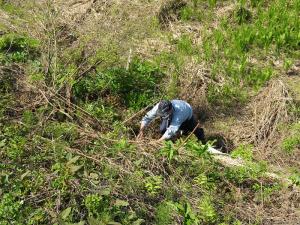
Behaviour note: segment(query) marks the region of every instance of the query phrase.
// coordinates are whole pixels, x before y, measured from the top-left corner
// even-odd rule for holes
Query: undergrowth
[[[0,105],[0,224],[76,224],[80,225],[113,224],[187,224],[258,224],[262,219],[238,213],[238,205],[253,204],[253,208],[267,204],[276,207],[274,201],[284,188],[278,181],[268,181],[266,174],[270,166],[262,161],[255,161],[252,145],[242,145],[231,151],[231,157],[245,160],[245,166],[225,168],[207,152],[211,143],[201,144],[193,137],[164,142],[160,147],[134,141],[136,126],[123,123],[124,115],[135,113],[164,97],[177,98],[182,90],[180,84],[183,69],[190,61],[203,62],[208,69],[207,99],[211,105],[234,110],[237,104],[244,104],[252,93],[259,90],[266,82],[279,73],[268,58],[283,58],[289,54],[289,60],[296,58],[299,47],[299,24],[298,15],[300,4],[296,1],[287,1],[278,0],[266,3],[262,1],[240,1],[221,21],[213,30],[209,24],[215,22],[214,13],[221,6],[219,1],[203,1],[193,0],[179,6],[174,9],[168,9],[175,17],[163,17],[179,23],[201,23],[209,29],[202,33],[204,42],[195,42],[191,34],[171,35],[167,27],[161,27],[161,33],[169,40],[170,49],[151,57],[135,54],[132,59],[123,59],[116,50],[117,41],[94,49],[92,37],[81,37],[77,29],[73,36],[84,42],[77,46],[75,40],[68,44],[65,39],[56,34],[64,31],[51,16],[56,15],[55,6],[49,10],[49,5],[45,5],[47,15],[36,20],[48,18],[50,22],[45,24],[46,34],[33,35],[12,31],[0,35]],[[281,146],[284,153],[293,154],[299,147],[299,123],[290,126],[290,137],[284,139]],[[20,6],[23,2],[0,1],[1,9],[11,16],[17,16],[26,21],[26,17]],[[295,185],[299,185],[299,172],[296,168],[289,178]],[[130,18],[129,14],[115,8],[114,15]],[[285,71],[292,65],[285,59]],[[220,82],[212,82],[220,78]]]

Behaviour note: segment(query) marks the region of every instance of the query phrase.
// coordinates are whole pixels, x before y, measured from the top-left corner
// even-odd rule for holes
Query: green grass
[[[49,96],[49,103],[41,101],[32,108],[21,104],[23,89],[17,85],[13,70],[16,64],[26,69],[21,71],[23,76],[35,84],[50,84],[49,77],[53,72],[50,67],[49,74],[45,74],[46,59],[40,57],[48,54],[39,41],[22,34],[5,34],[0,37],[0,56],[2,64],[11,70],[0,78],[1,95],[0,100],[0,224],[135,224],[173,224],[175,220],[182,224],[252,224],[262,218],[251,219],[242,216],[231,209],[245,201],[272,202],[278,195],[282,187],[276,183],[262,184],[267,167],[265,162],[255,162],[252,146],[241,145],[231,153],[232,157],[245,159],[245,167],[224,168],[207,153],[208,144],[202,145],[192,137],[183,145],[182,139],[176,142],[167,142],[159,150],[148,144],[141,145],[133,142],[135,125],[124,125],[121,120],[126,111],[135,112],[164,96],[175,98],[180,94],[180,84],[184,68],[192,60],[203,63],[212,79],[217,80],[222,77],[219,84],[209,83],[207,89],[207,97],[211,105],[232,109],[247,102],[250,95],[279,73],[269,58],[287,58],[282,69],[287,71],[295,60],[299,46],[299,2],[276,0],[267,3],[260,0],[242,1],[222,19],[216,28],[211,29],[211,23],[220,6],[229,2],[193,0],[180,10],[178,23],[199,24],[207,28],[201,35],[203,42],[200,46],[196,45],[192,34],[184,33],[174,38],[170,30],[158,31],[169,40],[170,49],[149,58],[134,57],[127,70],[126,65],[128,47],[116,39],[110,45],[109,40],[89,58],[83,58],[90,36],[78,47],[63,49],[58,58],[56,76],[52,88],[61,88],[58,92],[64,96],[65,84],[71,85],[71,101],[81,107],[100,122],[101,126],[94,129],[94,122],[90,122],[82,112],[65,108],[64,104]],[[294,153],[299,144],[299,123],[290,126],[290,136],[282,141],[282,150],[290,154]],[[104,63],[77,80],[77,71],[84,59],[87,67],[100,59]],[[158,30],[158,20],[151,18],[152,28],[141,34],[147,36]],[[290,178],[295,185],[299,185],[299,174],[296,170]],[[15,9],[1,1],[0,6],[12,14]],[[240,190],[243,200],[236,198],[236,190]],[[113,12],[115,16],[122,14],[116,6]],[[67,118],[62,112],[70,114],[73,119]]]

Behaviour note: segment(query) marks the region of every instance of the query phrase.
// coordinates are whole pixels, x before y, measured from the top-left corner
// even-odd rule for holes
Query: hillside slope
[[[283,224],[297,225],[300,220],[300,122],[300,71],[299,67],[300,49],[300,4],[298,0],[246,1],[156,0],[143,1],[137,0],[70,0],[66,1],[0,0],[0,212],[0,224],[87,224],[91,225],[102,224],[220,224]],[[205,144],[198,143],[193,135],[158,144],[152,141],[160,136],[156,132],[157,121],[148,129],[144,140],[136,141],[140,120],[147,109],[161,98],[181,98],[191,103],[209,142]],[[210,155],[206,150],[212,144],[235,159],[242,159],[246,166],[227,166]],[[276,173],[280,179],[270,177],[270,173]]]

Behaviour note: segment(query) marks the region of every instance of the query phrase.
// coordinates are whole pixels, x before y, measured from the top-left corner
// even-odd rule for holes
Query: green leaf
[[[30,171],[29,170],[27,171],[23,174],[21,176],[21,180],[23,180],[29,173],[30,175]]]
[[[131,224],[133,225],[140,225],[145,222],[143,219],[138,219]]]
[[[99,175],[96,173],[91,173],[90,172],[89,177],[94,180],[98,180],[99,179]]]
[[[76,156],[72,158],[67,162],[67,166],[71,166],[69,165],[76,163],[80,157],[81,156]]]
[[[63,210],[60,214],[60,215],[62,219],[62,220],[66,220],[69,215],[70,215],[72,208],[70,207],[66,208],[68,209]]]
[[[112,191],[108,188],[101,190],[99,194],[103,196],[109,196],[111,192]]]
[[[70,168],[70,172],[73,174],[74,174],[84,166],[82,165],[78,165],[80,166],[75,165],[68,167]]]
[[[90,217],[86,220],[88,220],[89,225],[105,225],[105,223],[103,223],[103,222],[96,219],[92,217]]]
[[[128,202],[123,200],[117,199],[114,205],[117,207],[125,207],[129,205],[129,203]]]
[[[6,139],[4,139],[0,141],[0,148],[5,146],[5,143]]]

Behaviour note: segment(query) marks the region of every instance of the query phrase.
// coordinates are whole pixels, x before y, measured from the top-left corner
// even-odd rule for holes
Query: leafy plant
[[[285,138],[281,144],[281,146],[284,152],[289,153],[287,154],[292,154],[296,148],[300,146],[300,125],[299,123],[296,123],[292,124],[289,130],[290,134],[289,137]]]
[[[215,210],[212,202],[210,197],[208,196],[204,196],[201,201],[199,206],[200,212],[199,218],[204,222],[207,223],[213,223],[215,222],[217,218],[217,214]]]
[[[0,60],[2,57],[2,61],[15,62],[24,62],[30,59],[32,59],[36,58],[39,54],[38,48],[40,43],[36,40],[25,36],[23,36],[16,34],[10,33],[12,34],[6,34],[0,37]]]
[[[252,15],[251,17],[251,12],[249,10],[242,6],[240,6],[235,12],[235,18],[239,25],[240,24],[247,22],[251,19]]]
[[[159,204],[156,209],[156,217],[155,215],[156,223],[158,225],[171,225],[173,221],[173,215],[176,210],[176,207],[174,207],[174,203],[165,201]]]
[[[297,171],[295,171],[289,178],[292,182],[294,184],[298,186],[300,186],[300,173]]]
[[[92,74],[86,77],[74,85],[74,93],[76,97],[83,100],[88,99],[93,100],[109,94],[107,93],[120,97],[121,103],[129,107],[136,109],[140,107],[148,105],[151,101],[151,98],[155,97],[159,86],[158,83],[161,79],[163,75],[160,70],[149,62],[144,62],[136,59],[133,60],[128,69],[120,67],[110,69],[103,72],[99,72],[96,74]]]
[[[263,177],[266,170],[266,165],[264,162],[256,163],[252,162],[248,162],[243,166],[238,166],[230,168],[227,168],[225,171],[225,177],[226,177],[230,180],[234,181],[238,183],[241,183],[248,179],[256,179],[260,177]]]
[[[154,195],[156,195],[162,187],[161,188],[162,182],[162,177],[160,176],[150,176],[145,179],[145,188],[148,193],[153,196]]]
[[[199,220],[196,215],[193,211],[189,203],[187,202],[186,202],[182,204],[180,203],[175,203],[174,205],[176,206],[177,210],[183,217],[183,225],[195,225],[199,224]]]
[[[234,158],[239,158],[239,157],[243,159],[243,160],[250,161],[250,163],[253,159],[253,149],[252,151],[253,147],[250,145],[240,145],[239,147],[235,149],[231,152],[231,156]]]
[[[166,141],[165,143],[164,141],[164,146],[162,147],[160,151],[162,155],[165,155],[168,159],[170,163],[174,157],[175,159],[178,154],[178,147],[175,146],[172,141]]]
[[[90,217],[91,216],[96,217],[96,218],[102,216],[102,213],[106,211],[107,211],[109,204],[108,198],[104,196],[102,196],[98,194],[90,194],[86,196],[84,200],[85,207],[87,208]]]

